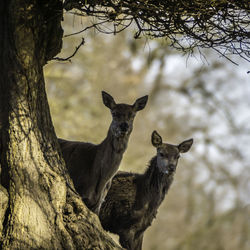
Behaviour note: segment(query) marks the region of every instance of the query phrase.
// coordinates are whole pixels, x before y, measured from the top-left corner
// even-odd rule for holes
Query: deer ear
[[[148,95],[147,95],[145,96],[144,96],[140,98],[137,99],[133,105],[133,108],[136,110],[134,111],[138,111],[144,109],[147,103],[148,97]]]
[[[156,132],[158,131],[153,131],[151,138],[152,145],[155,147],[159,147],[162,143],[162,139],[161,136]]]
[[[104,91],[102,91],[102,96],[103,102],[105,106],[112,110],[116,105],[115,101],[114,101],[113,97]]]
[[[188,139],[190,140],[186,140],[179,144],[178,147],[180,153],[186,153],[191,147],[193,143],[193,139]]]

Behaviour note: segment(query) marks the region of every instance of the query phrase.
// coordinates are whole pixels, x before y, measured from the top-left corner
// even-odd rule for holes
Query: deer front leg
[[[99,188],[98,192],[94,192],[92,196],[89,197],[91,198],[86,198],[82,197],[83,200],[86,206],[96,214],[99,215],[102,204],[105,200],[105,198],[111,186],[112,180],[110,181],[108,181],[102,191],[100,191],[101,189]]]
[[[97,202],[96,200],[96,204],[93,208],[94,214],[95,212],[98,216],[99,215],[102,204],[105,200],[105,198],[111,186],[112,182],[112,180],[111,180],[107,182],[103,190],[101,191],[103,192],[99,192],[100,194],[99,198],[96,198]]]
[[[126,231],[128,232],[125,232],[121,234],[120,235],[119,241],[122,247],[128,250],[137,250],[134,240],[134,234],[130,231]]]
[[[110,188],[112,183],[112,179],[110,179],[106,184],[103,191],[102,195],[101,199],[102,197],[101,202],[102,204],[105,200],[105,196],[106,197],[108,192]]]
[[[145,235],[141,234],[138,238],[134,240],[134,250],[142,250],[142,248],[143,236]]]

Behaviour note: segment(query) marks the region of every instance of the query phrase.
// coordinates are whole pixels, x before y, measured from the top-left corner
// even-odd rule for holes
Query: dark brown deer
[[[144,174],[140,174],[124,172],[119,172],[113,179],[111,187],[100,210],[100,219],[104,229],[116,234],[120,235],[120,244],[125,248],[129,250],[138,250],[142,249],[142,244],[144,232],[151,224],[157,213],[157,211],[171,185],[180,155],[180,153],[184,153],[188,151],[193,143],[193,139],[191,139],[184,141],[178,145],[173,145],[165,143],[162,143],[162,138],[155,130],[152,134],[152,143],[157,149],[157,154],[152,158],[146,171]]]
[[[145,96],[137,99],[133,105],[123,104],[116,104],[112,96],[102,90],[102,96],[104,105],[108,107],[111,111],[112,117],[112,121],[105,139],[101,143],[97,145],[85,142],[71,141],[60,139],[58,139],[63,155],[65,161],[76,190],[81,196],[87,207],[97,214],[99,213],[100,206],[107,193],[107,192],[110,187],[112,178],[118,170],[123,154],[126,150],[129,137],[132,131],[134,119],[137,111],[144,109],[147,102],[148,96]]]

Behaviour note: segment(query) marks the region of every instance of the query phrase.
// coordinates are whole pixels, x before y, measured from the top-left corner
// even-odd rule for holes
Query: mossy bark
[[[1,72],[0,87],[0,149],[1,153],[0,206],[0,248],[7,249],[119,249],[118,245],[113,242],[102,228],[96,215],[89,211],[75,192],[66,170],[58,149],[58,145],[51,119],[45,89],[43,70],[44,64],[60,51],[63,31],[60,23],[62,19],[62,0],[37,1],[11,0],[2,0],[0,4],[0,68]]]

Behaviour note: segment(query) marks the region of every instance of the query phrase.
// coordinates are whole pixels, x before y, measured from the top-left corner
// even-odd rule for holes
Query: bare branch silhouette
[[[164,1],[156,0],[113,0],[97,1],[99,0],[86,1],[66,0],[64,7],[67,10],[76,9],[76,13],[79,15],[95,17],[102,24],[95,23],[93,27],[104,33],[117,33],[134,23],[136,30],[134,37],[147,36],[154,38],[168,38],[171,42],[171,46],[184,52],[191,53],[196,48],[213,48],[221,55],[230,60],[228,56],[232,54],[237,55],[250,62],[250,24],[249,20],[250,6],[249,1],[245,0],[241,1],[235,1],[231,0],[227,1],[215,1],[195,0],[191,1],[169,0]],[[114,23],[112,32],[106,30],[103,26],[104,23]]]

